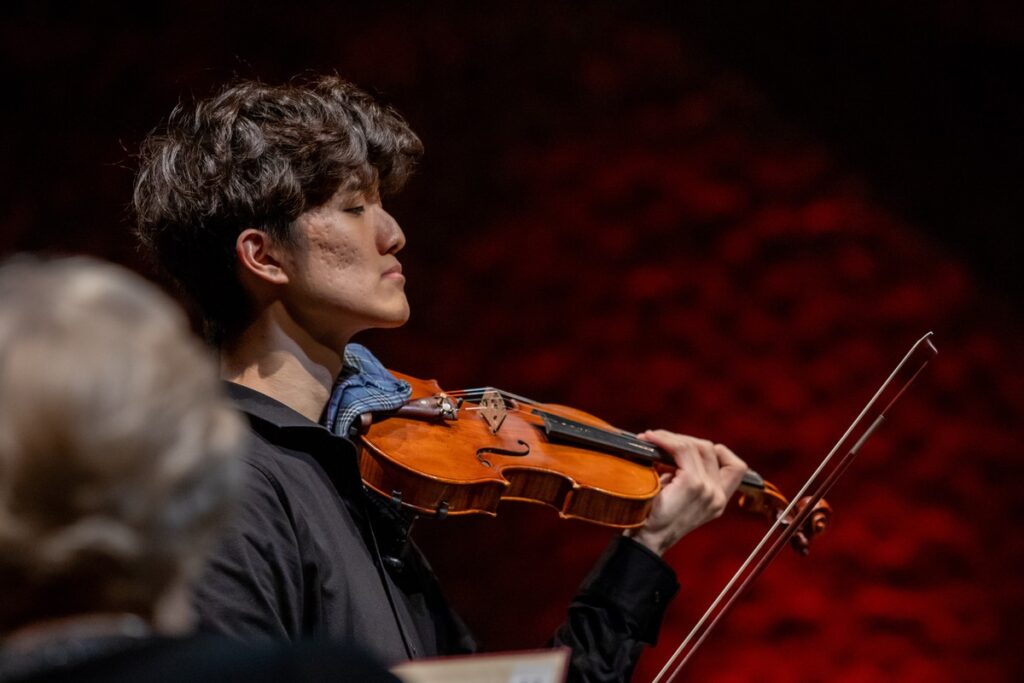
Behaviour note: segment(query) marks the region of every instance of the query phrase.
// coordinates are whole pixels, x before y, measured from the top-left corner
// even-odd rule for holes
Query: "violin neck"
[[[532,413],[541,418],[546,436],[552,442],[576,445],[603,452],[653,466],[658,465],[676,468],[676,462],[672,456],[659,447],[640,439],[635,435],[628,432],[611,430],[575,421],[535,408]],[[765,481],[757,472],[749,470],[743,476],[740,487],[755,491],[764,490]]]
[[[664,465],[674,467],[675,463],[672,457],[656,446],[641,440],[635,435],[628,432],[612,430],[572,420],[562,416],[538,409],[531,411],[542,420],[542,428],[550,442],[579,446],[651,465]]]

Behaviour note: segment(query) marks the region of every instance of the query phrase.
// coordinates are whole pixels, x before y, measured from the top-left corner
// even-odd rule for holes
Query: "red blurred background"
[[[65,8],[58,3],[7,4],[2,11],[3,150],[0,250],[92,253],[144,270],[128,232],[133,153],[143,135],[184,98],[238,75],[278,82],[303,71],[335,71],[381,94],[408,117],[429,150],[417,178],[391,206],[410,238],[404,259],[415,316],[404,329],[365,337],[390,366],[455,388],[487,384],[589,410],[629,429],[660,426],[722,440],[785,491],[796,490],[905,350],[926,331],[935,330],[940,356],[830,496],[837,514],[809,558],[780,556],[699,652],[686,673],[696,681],[1017,680],[1024,672],[1018,623],[1024,592],[1017,576],[1024,555],[1015,505],[1022,472],[1018,425],[1024,413],[1020,302],[1021,83],[1010,65],[1021,55],[1022,13],[1016,6],[956,0],[894,9],[887,3],[688,3],[591,3],[585,9],[534,1],[485,6],[440,3],[352,8],[327,0],[287,6],[192,2]],[[561,522],[548,509],[510,505],[499,518],[420,522],[418,533],[451,597],[489,650],[540,645],[560,620],[566,602],[610,534],[587,524]],[[757,521],[728,515],[682,541],[669,555],[683,585],[654,651],[646,655],[635,679],[648,681],[763,531]]]

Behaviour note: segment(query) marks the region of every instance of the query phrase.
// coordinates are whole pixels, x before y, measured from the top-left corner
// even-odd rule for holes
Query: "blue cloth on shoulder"
[[[393,410],[405,404],[413,392],[409,383],[394,377],[368,349],[360,344],[351,343],[346,346],[344,354],[344,366],[335,383],[324,416],[324,425],[336,435],[348,437],[353,424],[363,413]]]

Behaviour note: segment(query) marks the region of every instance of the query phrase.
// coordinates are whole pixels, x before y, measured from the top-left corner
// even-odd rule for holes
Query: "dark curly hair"
[[[338,189],[355,190],[378,185],[382,194],[397,191],[406,182],[422,152],[422,143],[397,112],[376,102],[370,95],[334,75],[273,86],[249,80],[230,85],[209,99],[175,107],[165,125],[152,132],[142,144],[133,201],[137,221],[136,234],[159,268],[177,282],[203,318],[206,336],[217,345],[239,333],[252,316],[248,299],[236,276],[235,242],[239,233],[248,228],[264,229],[273,239],[291,242],[291,226],[299,215],[326,202]]]

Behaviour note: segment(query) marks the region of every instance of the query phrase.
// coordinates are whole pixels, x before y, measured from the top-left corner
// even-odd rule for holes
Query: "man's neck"
[[[335,379],[343,364],[344,343],[338,349],[330,349],[315,340],[278,310],[269,309],[238,337],[236,341],[221,351],[221,378],[258,391],[284,404],[313,421],[318,421],[327,402]]]

